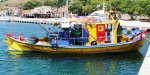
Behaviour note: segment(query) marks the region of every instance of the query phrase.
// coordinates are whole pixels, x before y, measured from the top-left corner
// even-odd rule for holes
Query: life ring
[[[58,49],[58,45],[59,44],[56,43],[52,44],[51,48],[54,50],[57,50]]]
[[[91,44],[92,45],[97,45],[97,42],[96,41],[92,41]]]

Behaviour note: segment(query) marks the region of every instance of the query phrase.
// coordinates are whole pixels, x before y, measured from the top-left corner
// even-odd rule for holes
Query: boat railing
[[[98,37],[92,36],[93,37],[89,36],[85,37],[78,36],[80,37],[73,37],[69,36],[61,37],[56,36],[52,37],[47,37],[50,39],[48,41],[44,41],[49,43],[45,44],[41,44],[42,45],[51,45],[55,43],[56,43],[60,46],[65,46],[74,45],[85,46],[86,45],[87,47],[87,43],[89,45],[93,45],[100,44],[98,45],[103,44],[109,44],[110,42],[110,44],[114,43],[114,40],[118,42],[116,43],[123,42],[130,42],[138,40],[144,37],[143,36],[142,34],[146,32],[144,30],[141,34],[137,35],[136,36],[132,38],[128,38],[128,37],[123,35],[111,36],[112,35],[108,36],[102,36]],[[18,36],[19,38],[24,36],[20,34],[20,36]],[[38,43],[34,43],[36,44],[40,44],[41,43],[36,42]],[[43,41],[38,41],[41,42]]]
[[[90,38],[94,39],[99,38],[104,38],[115,37],[119,37],[124,35],[118,35],[116,36],[106,36],[94,37],[95,36],[90,37],[71,37],[67,38],[63,37],[49,37],[49,38],[62,39],[81,39],[82,38],[82,39],[86,38]]]

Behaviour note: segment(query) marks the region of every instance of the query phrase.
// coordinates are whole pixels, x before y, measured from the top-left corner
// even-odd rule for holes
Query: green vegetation
[[[121,12],[129,14],[131,17],[132,20],[134,15],[135,14],[137,5],[136,6],[136,1],[134,0],[121,0],[119,5],[121,5],[119,7],[121,11]]]
[[[0,2],[4,2],[8,0],[0,0]]]
[[[92,12],[99,9],[102,9],[102,4],[105,3],[107,7],[107,10],[113,10],[115,12],[119,11],[124,14],[125,14],[125,13],[130,15],[132,20],[133,18],[133,16],[140,15],[145,16],[149,16],[150,18],[150,0],[69,0],[69,11],[72,13],[80,15],[87,15]],[[41,0],[43,1],[37,0],[31,0],[29,1],[24,4],[24,8],[26,9],[30,9],[35,7],[43,5],[50,6],[58,7],[65,6],[66,2],[66,0]]]
[[[150,11],[149,13],[150,9],[150,0],[121,0],[120,8],[122,13],[126,13],[130,15],[132,20],[133,18],[133,16],[142,15],[142,16],[146,16],[150,17],[150,13],[149,15]]]
[[[142,16],[148,16],[150,19],[150,0],[69,0],[69,12],[74,14],[83,15],[87,15],[92,12],[99,9],[102,9],[102,6],[104,2],[107,8],[106,10],[114,10],[112,11],[117,12],[119,11],[123,14],[129,14],[133,20],[133,16],[141,15]],[[2,9],[2,4],[4,4],[9,7],[10,5],[10,7],[14,6],[23,7],[25,9],[31,9],[35,7],[37,7],[43,5],[57,7],[65,6],[66,2],[66,0],[20,0],[22,1],[14,0],[0,0],[3,2],[0,2],[1,7]]]
[[[60,7],[64,6],[66,4],[66,0],[41,0],[43,1],[39,0],[30,0],[24,4],[24,9],[31,9],[35,7],[37,7],[43,5],[47,6]]]
[[[30,0],[32,1],[28,1],[26,4],[25,2],[24,9],[33,9],[35,7],[41,6],[42,4],[42,3],[36,0]]]
[[[101,6],[102,8],[102,0],[93,0],[95,1],[91,0],[74,0],[71,4],[70,2],[70,7],[69,8],[70,12],[75,13],[81,15],[87,15],[92,12],[100,8]],[[98,7],[96,6],[101,5]]]
[[[136,15],[139,15],[148,16],[150,20],[150,0],[138,0],[137,3],[136,7],[137,5],[136,10]]]
[[[45,0],[44,5],[49,6],[56,6],[56,1],[54,0]]]

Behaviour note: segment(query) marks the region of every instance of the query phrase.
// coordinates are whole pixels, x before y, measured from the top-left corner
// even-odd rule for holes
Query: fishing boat
[[[22,36],[14,36],[16,35],[9,33],[10,34],[6,34],[6,42],[8,46],[8,50],[25,51],[36,51],[52,53],[61,53],[80,54],[92,54],[96,53],[115,52],[119,52],[136,51],[140,50],[146,37],[147,31],[148,30],[141,30],[138,28],[129,28],[131,29],[121,27],[118,21],[114,20],[114,19],[111,14],[107,13],[104,12],[106,11],[96,11],[89,16],[84,19],[71,19],[66,21],[70,21],[66,23],[65,21],[60,27],[61,31],[55,32],[47,32],[47,35],[42,39],[40,39],[34,36],[34,37],[25,38],[21,35]]]

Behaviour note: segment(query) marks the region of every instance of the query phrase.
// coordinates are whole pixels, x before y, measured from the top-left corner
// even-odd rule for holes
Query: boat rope
[[[148,44],[149,42],[150,44],[150,39],[148,38],[146,38]]]
[[[96,38],[90,34],[89,34],[87,30],[83,28],[89,36],[91,36],[95,41],[96,39]]]
[[[91,38],[94,38],[96,41],[96,38],[107,38],[112,36],[106,36],[95,37],[91,35],[92,37]],[[90,37],[81,37],[75,38],[77,37],[73,38],[74,37],[70,38],[72,37],[68,38],[65,39],[79,39],[84,38],[88,38]],[[61,39],[63,37],[58,37],[55,39]],[[118,37],[123,35],[116,35],[118,36],[113,36],[114,37]]]
[[[148,38],[145,39],[150,42],[150,39]]]
[[[39,26],[48,33],[49,33],[49,31],[45,29],[42,25],[38,24],[38,26]]]
[[[53,34],[57,36],[59,36],[55,33],[50,29],[47,30],[46,27],[43,26],[39,24],[38,25],[48,33],[46,34]]]

